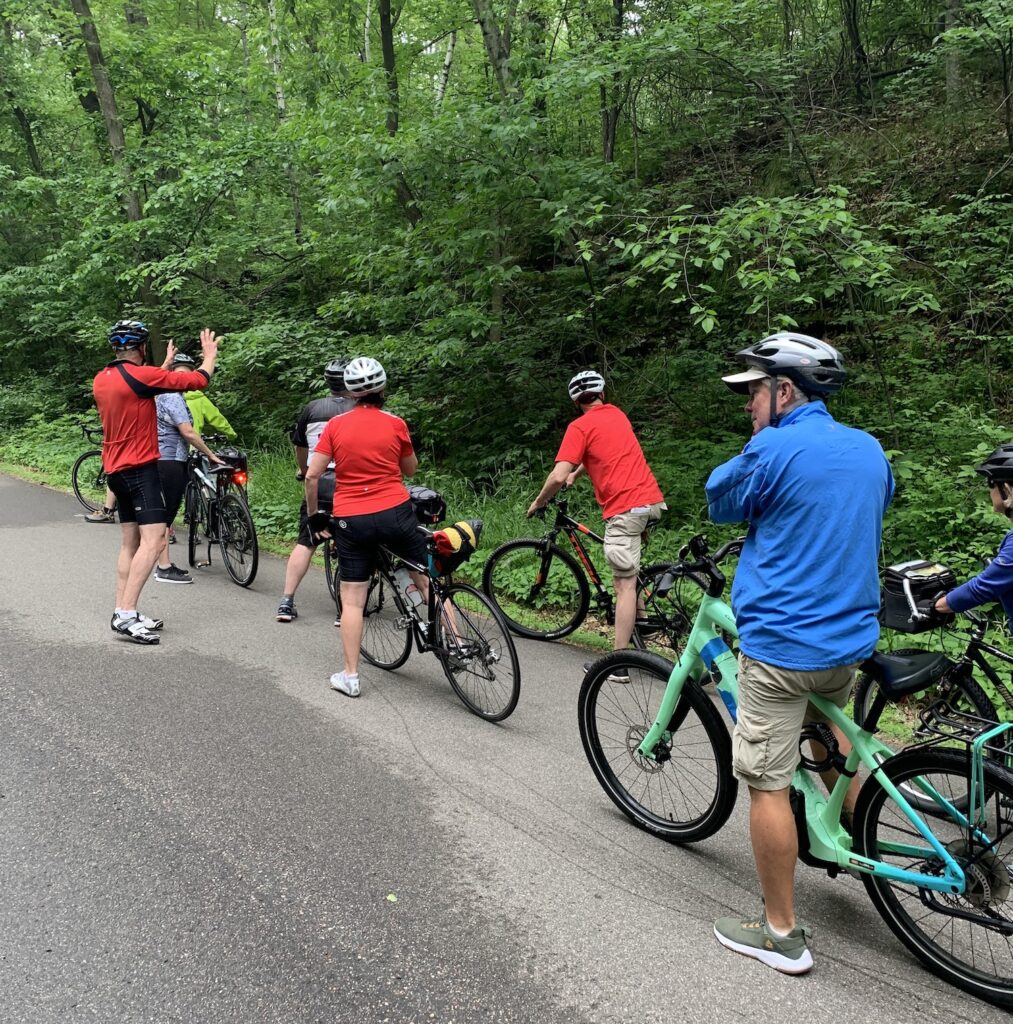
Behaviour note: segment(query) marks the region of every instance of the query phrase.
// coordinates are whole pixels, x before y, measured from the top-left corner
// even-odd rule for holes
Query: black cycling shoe
[[[283,598],[279,605],[276,615],[277,622],[290,622],[299,616],[298,615],[293,600],[288,598]]]

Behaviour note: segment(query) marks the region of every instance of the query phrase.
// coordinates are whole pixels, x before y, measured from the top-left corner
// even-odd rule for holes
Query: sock
[[[135,618],[139,616],[136,609],[131,610],[125,609],[117,610],[117,615],[121,618]]]
[[[789,936],[793,929],[786,931],[782,931],[773,927],[768,920],[766,926],[769,932],[776,938],[783,939]]]
[[[287,593],[283,595],[282,601],[290,601],[294,603],[294,593]]]

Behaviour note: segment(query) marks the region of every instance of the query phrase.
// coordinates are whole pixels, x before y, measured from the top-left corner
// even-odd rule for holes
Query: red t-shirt
[[[205,370],[178,372],[116,359],[97,374],[93,383],[93,392],[103,427],[103,467],[108,474],[159,460],[155,396],[165,393],[205,389],[210,379]]]
[[[607,519],[635,508],[661,502],[663,496],[626,415],[611,403],[589,408],[568,426],[556,457],[556,462],[565,461],[577,465],[582,463],[594,487],[596,499],[603,509],[603,518]]]
[[[406,423],[400,418],[377,407],[360,404],[350,411],[329,420],[314,450],[334,461],[335,485],[332,514],[336,516],[351,516],[378,512],[397,506],[410,498],[402,480],[401,459],[415,454]]]

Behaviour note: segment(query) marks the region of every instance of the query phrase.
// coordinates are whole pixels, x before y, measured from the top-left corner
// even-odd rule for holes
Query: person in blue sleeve
[[[753,434],[741,454],[713,470],[705,487],[711,519],[721,523],[747,522],[748,528],[731,595],[740,641],[738,716],[733,736],[733,770],[749,788],[751,841],[764,901],[764,911],[752,919],[722,918],[715,923],[715,936],[722,945],[788,974],[804,974],[813,964],[807,929],[796,922],[793,889],[798,840],[789,799],[790,782],[799,759],[799,735],[809,713],[807,695],[813,691],[843,707],[849,698],[857,666],[872,653],[878,639],[880,595],[878,565],[883,515],[893,495],[893,476],[882,448],[871,435],[836,422],[823,400],[842,388],[846,373],[840,353],[825,342],[800,334],[782,331],[738,353],[747,370],[722,378],[731,389],[746,396]],[[856,783],[845,806],[853,809]]]
[[[1009,626],[1013,632],[1013,529],[1005,537],[996,556],[983,572],[935,601],[935,610],[941,613],[962,612],[988,602],[999,602],[1006,613]],[[999,447],[976,471],[986,477],[993,507],[997,513],[1013,520],[1013,442]]]

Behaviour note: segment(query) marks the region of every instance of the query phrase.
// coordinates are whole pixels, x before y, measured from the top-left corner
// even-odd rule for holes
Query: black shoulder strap
[[[172,388],[156,387],[144,383],[138,380],[127,371],[125,363],[118,362],[114,364],[118,371],[134,393],[139,397],[144,398],[152,398],[160,394],[174,393],[178,389]]]

